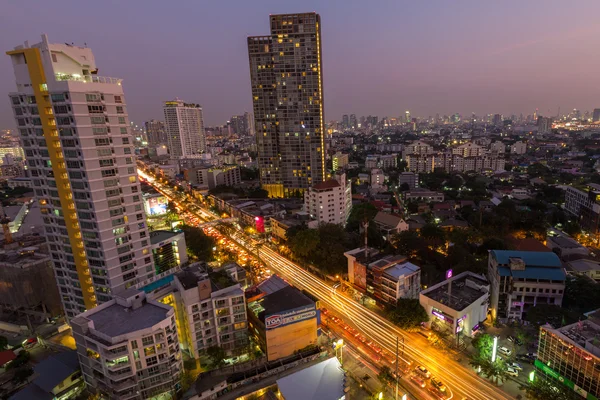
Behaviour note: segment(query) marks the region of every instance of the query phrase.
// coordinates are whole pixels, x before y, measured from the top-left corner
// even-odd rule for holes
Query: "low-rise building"
[[[600,283],[600,261],[591,259],[577,259],[579,260],[570,261],[566,264],[571,274],[573,274],[586,276]]]
[[[153,254],[155,269],[157,275],[173,268],[176,268],[186,264],[188,261],[188,257],[184,232],[175,232],[162,230],[150,231],[151,250]]]
[[[339,400],[345,398],[345,390],[346,374],[337,357],[333,357],[293,373],[281,378],[276,381],[280,396],[275,397],[284,400]]]
[[[472,337],[487,317],[490,292],[490,283],[483,277],[471,272],[466,271],[428,288],[422,291],[419,296],[420,303],[431,317],[427,325],[437,330],[449,332],[453,335],[457,335],[457,340],[459,334]]]
[[[107,397],[123,400],[141,400],[161,395],[174,397],[181,387],[180,382],[183,366],[176,325],[175,312],[172,307],[152,300],[148,300],[143,292],[133,289],[128,289],[117,295],[111,300],[81,314],[71,320],[71,324],[84,379],[90,391]]]
[[[565,385],[584,399],[597,400],[600,396],[600,348],[598,340],[600,336],[600,326],[592,320],[585,320],[556,329],[549,325],[541,326],[537,354],[537,358],[534,364],[536,369],[557,385]]]
[[[14,189],[18,187],[29,188],[33,188],[32,179],[27,177],[16,177],[14,178],[9,178],[7,181],[7,186],[12,189]]]
[[[567,236],[558,234],[559,235],[548,235],[546,239],[546,246],[559,256],[561,259],[566,260],[585,257],[589,255],[590,251],[585,247],[580,244],[575,240]]]
[[[82,392],[85,387],[85,383],[82,377],[78,358],[76,350],[56,353],[51,355],[34,366],[34,373],[30,379],[30,383],[21,390],[9,398],[9,400],[36,400],[49,399],[64,400],[77,398]]]
[[[244,349],[248,343],[246,304],[243,291],[240,284],[233,279],[226,269],[212,270],[200,263],[196,263],[175,274],[173,283],[176,290],[173,294],[175,299],[175,306],[181,314],[180,320],[181,342],[182,349],[192,357],[196,359],[209,347],[216,346],[223,348],[228,354],[233,354]]]
[[[499,250],[491,250],[489,254],[487,276],[491,286],[490,307],[493,317],[503,321],[515,320],[519,321],[525,319],[529,308],[539,304],[547,304],[561,306],[564,293],[566,276],[560,260],[556,254],[551,252],[542,252]]]
[[[241,172],[239,167],[235,165],[224,165],[221,167],[216,167],[212,166],[208,167],[202,167],[192,168],[184,170],[184,179],[194,185],[198,185],[200,187],[204,187],[208,189],[212,189],[218,186],[228,186],[233,187],[241,185]]]
[[[444,202],[444,192],[438,192],[432,191],[425,189],[417,189],[413,190],[404,193],[404,197],[406,201],[417,201],[438,202]]]
[[[317,343],[319,322],[319,312],[316,299],[288,284],[275,274],[268,279],[246,292],[249,311],[249,318],[251,330],[257,333],[257,337],[267,356],[268,362],[289,356],[300,350]]]
[[[384,303],[393,304],[400,298],[417,298],[421,289],[421,272],[419,267],[407,261],[406,257],[398,255],[381,256],[376,249],[358,248],[344,253],[348,260],[348,280],[356,289]]]
[[[329,223],[338,224],[345,226],[352,207],[352,199],[351,182],[346,179],[346,174],[335,175],[335,179],[331,179],[317,184],[305,191],[304,199],[305,211],[318,223]]]
[[[410,172],[403,172],[398,176],[399,182],[399,186],[402,186],[404,184],[408,185],[409,189],[409,190],[413,190],[419,187],[419,177],[418,173]]]
[[[285,217],[275,217],[271,218],[271,232],[272,236],[280,240],[286,241],[288,240],[287,233],[290,228],[295,227],[301,226],[308,223],[310,217],[308,213],[304,212],[300,212],[293,216]]]
[[[336,152],[332,157],[332,163],[333,171],[337,171],[339,169],[344,169],[348,166],[349,162],[349,156],[348,154],[344,154],[340,152]]]
[[[387,186],[385,183],[385,176],[382,170],[378,168],[373,168],[370,173],[370,188],[372,192],[377,192],[387,190]]]
[[[383,236],[389,241],[392,235],[396,234],[400,232],[405,231],[409,229],[409,225],[405,220],[398,216],[380,211],[376,215],[373,220],[376,225]]]

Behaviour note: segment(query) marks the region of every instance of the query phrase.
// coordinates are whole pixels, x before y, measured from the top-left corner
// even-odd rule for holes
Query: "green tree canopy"
[[[429,321],[429,317],[427,313],[420,303],[418,299],[409,299],[399,298],[395,307],[388,307],[386,315],[387,314],[388,319],[397,325],[402,329],[413,329],[419,327],[421,324]]]
[[[218,346],[212,346],[206,349],[206,355],[209,357],[210,361],[211,368],[215,369],[224,366],[224,361],[226,357],[226,352],[222,347]]]
[[[378,211],[378,210],[373,204],[369,203],[361,203],[353,206],[346,225],[346,230],[351,231],[358,231],[362,223],[365,219],[370,221],[374,218]]]
[[[203,261],[212,261],[214,257],[214,253],[213,249],[216,245],[216,242],[214,238],[205,234],[203,230],[200,228],[188,225],[183,225],[182,230],[184,233],[188,250],[193,256]]]

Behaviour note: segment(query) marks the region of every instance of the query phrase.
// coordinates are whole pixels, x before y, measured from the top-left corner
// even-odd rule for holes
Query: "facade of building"
[[[600,185],[596,184],[590,183],[584,191],[568,185],[565,191],[565,202],[564,209],[572,215],[577,217],[583,230],[592,234],[597,235],[600,231]]]
[[[425,189],[418,189],[403,193],[406,201],[415,201],[438,202],[444,202],[444,192],[436,192]]]
[[[337,171],[339,169],[344,169],[348,166],[349,162],[349,155],[338,152],[332,156],[332,167],[333,171]]]
[[[257,162],[260,172],[261,184],[271,197],[285,197],[302,191],[325,180],[325,127],[323,111],[323,94],[321,44],[321,27],[320,16],[314,12],[302,14],[270,15],[271,34],[267,36],[248,37],[248,46],[250,70],[258,154]]]
[[[225,165],[221,167],[201,167],[184,170],[184,178],[192,184],[211,189],[221,185],[235,187],[240,185],[242,181],[240,167],[233,165]]]
[[[510,153],[513,154],[521,155],[526,154],[527,150],[527,146],[526,142],[518,141],[516,142],[510,146]]]
[[[348,280],[358,290],[378,300],[388,304],[395,304],[398,298],[418,298],[421,287],[421,272],[419,267],[407,261],[406,257],[398,255],[381,256],[376,249],[358,248],[344,253],[348,260]]]
[[[409,229],[408,223],[400,217],[392,214],[390,214],[380,211],[376,215],[373,221],[377,226],[381,234],[388,240],[394,235],[401,232]]]
[[[0,304],[3,309],[12,310],[22,310],[34,311],[51,316],[60,315],[62,307],[59,293],[56,285],[50,256],[40,252],[38,247],[24,247],[9,251],[1,251],[0,256]]]
[[[175,274],[174,287],[178,290],[174,292],[176,308],[183,317],[180,324],[182,348],[192,357],[196,359],[209,347],[216,346],[223,348],[229,355],[237,350],[242,349],[248,344],[248,336],[246,306],[244,293],[239,283],[235,281],[227,270],[223,269],[212,271],[203,265],[196,263]]]
[[[11,56],[17,84],[17,92],[9,94],[25,153],[36,197],[43,215],[46,234],[66,314],[69,318],[109,300],[113,296],[154,273],[152,258],[149,253],[149,237],[146,225],[126,104],[120,79],[98,76],[92,49],[65,44],[51,44],[43,34],[42,42],[31,46],[27,43],[7,53]]]
[[[600,356],[600,348],[598,341],[600,334],[600,326],[596,320],[586,320],[556,329],[548,325],[541,327],[537,352],[537,358],[534,364],[536,369],[557,385],[564,385],[571,389],[583,399],[596,400],[600,398]]]
[[[407,163],[407,167],[408,171],[418,173],[427,173],[432,172],[436,169],[442,169],[447,172],[462,172],[473,171],[480,172],[486,169],[494,171],[504,170],[505,162],[501,152],[488,150],[474,143],[466,143],[455,147],[445,152],[438,152],[434,151],[433,147],[423,141],[418,141],[406,146],[403,152],[403,158]]]
[[[377,168],[370,170],[370,187],[372,191],[377,192],[384,190],[387,190],[387,186],[385,183],[385,175],[381,169]]]
[[[276,275],[269,278],[247,292],[250,326],[252,331],[257,333],[257,338],[267,355],[268,361],[272,361],[292,355],[297,351],[317,343],[319,320],[319,311],[315,300],[296,288],[288,284]]]
[[[146,133],[148,140],[148,146],[155,147],[161,144],[165,144],[168,142],[164,122],[153,119],[145,122]]]
[[[402,184],[407,184],[409,188],[409,190],[413,190],[417,188],[419,188],[419,177],[418,173],[410,172],[403,172],[398,176],[399,182],[399,186],[402,186]]]
[[[180,380],[184,369],[180,350],[174,308],[152,300],[148,300],[143,292],[133,289],[128,289],[107,302],[72,319],[71,323],[84,379],[89,390],[111,398],[123,400],[140,400],[162,395],[174,396],[181,389]]]
[[[346,179],[346,175],[343,173],[335,176],[335,179],[331,179],[317,184],[307,190],[304,196],[304,207],[306,212],[319,223],[329,223],[338,224],[345,226],[351,211],[352,205],[351,181]]]
[[[188,257],[184,232],[176,232],[156,230],[150,233],[151,249],[154,259],[155,271],[157,275],[177,267],[180,267],[188,262]]]
[[[519,321],[525,319],[529,308],[536,305],[545,304],[561,306],[564,293],[566,276],[560,260],[555,253],[549,252],[493,250],[489,253],[487,278],[490,283],[490,308],[493,318],[502,321],[515,320]]]
[[[419,298],[421,305],[431,317],[427,325],[437,330],[448,331],[453,335],[462,335],[473,337],[476,332],[487,318],[490,293],[490,284],[485,278],[471,272],[466,271],[422,291]]]
[[[176,159],[195,156],[205,152],[206,148],[206,143],[203,119],[202,109],[200,105],[191,103],[186,103],[177,99],[172,101],[167,101],[164,103],[165,127],[167,138],[167,142],[171,158]]]

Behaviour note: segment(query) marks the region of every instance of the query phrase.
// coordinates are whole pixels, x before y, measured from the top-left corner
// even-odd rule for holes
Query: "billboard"
[[[273,329],[313,318],[317,316],[316,306],[312,305],[309,306],[303,307],[289,311],[270,315],[265,317],[265,326],[267,330]]]
[[[145,203],[145,208],[147,215],[151,216],[156,215],[163,215],[167,213],[167,207],[168,201],[166,197],[161,195],[162,196],[154,196],[144,199]]]

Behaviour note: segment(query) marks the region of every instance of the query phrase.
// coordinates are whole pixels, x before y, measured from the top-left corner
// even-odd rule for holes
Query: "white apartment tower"
[[[336,174],[333,179],[318,183],[305,192],[304,199],[304,208],[314,220],[314,224],[309,223],[309,227],[323,223],[329,223],[338,224],[345,226],[351,211],[352,205],[351,181],[346,178],[346,173]]]
[[[204,152],[206,148],[202,109],[199,104],[191,104],[178,99],[171,101],[164,102],[165,127],[168,139],[168,145],[171,157],[174,159],[185,158],[197,155]]]
[[[138,178],[132,138],[121,79],[98,76],[95,60],[91,49],[67,44],[50,44],[46,35],[42,35],[42,42],[30,46],[28,42],[7,53],[12,60],[18,90],[9,95],[35,192],[43,216],[46,235],[65,312],[69,318],[110,300],[112,296],[155,274]]]

